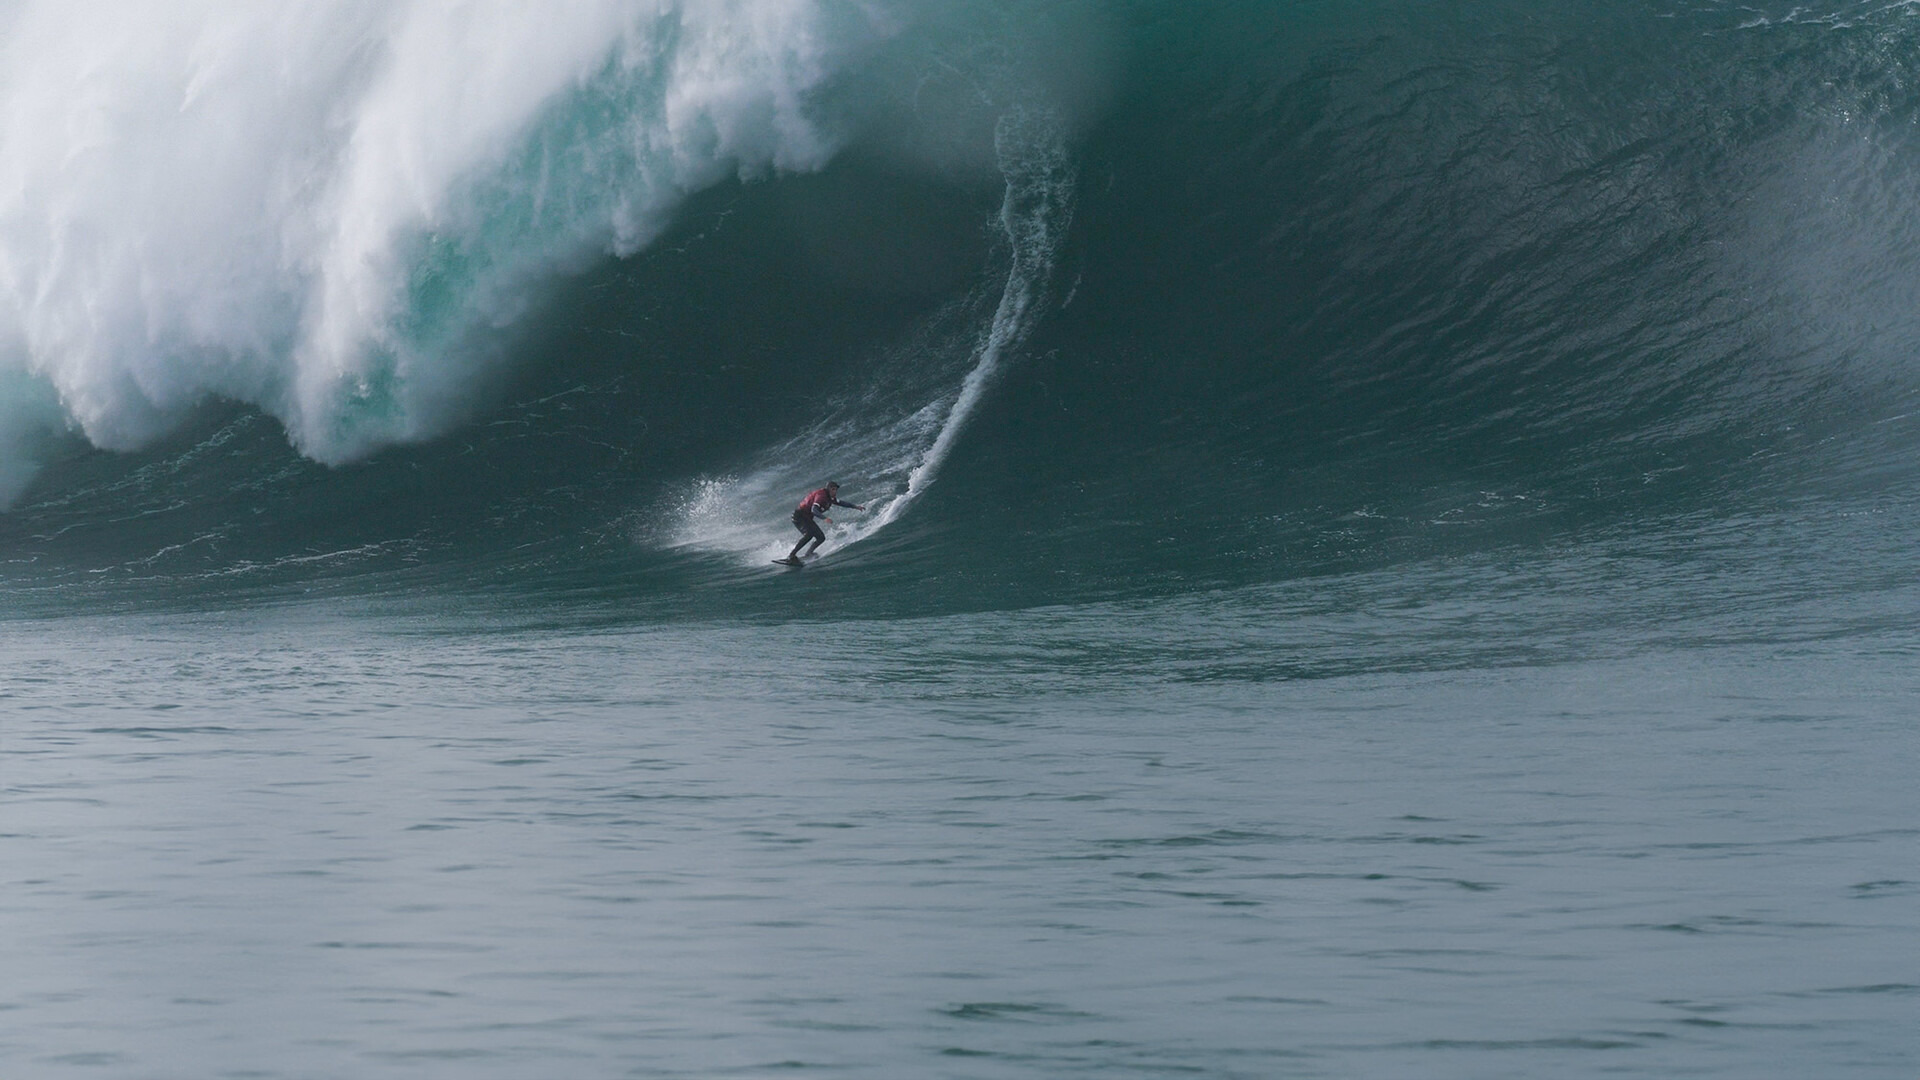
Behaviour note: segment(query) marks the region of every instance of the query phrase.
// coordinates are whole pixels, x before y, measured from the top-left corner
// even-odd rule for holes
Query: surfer
[[[808,551],[809,556],[815,553],[826,537],[815,520],[816,515],[830,522],[831,518],[826,517],[826,510],[837,506],[863,511],[865,507],[838,501],[837,496],[839,484],[830,480],[825,487],[810,492],[801,502],[792,515],[793,524],[799,529],[802,535],[785,561],[790,564],[798,564],[801,560],[800,550],[811,541],[812,549]]]

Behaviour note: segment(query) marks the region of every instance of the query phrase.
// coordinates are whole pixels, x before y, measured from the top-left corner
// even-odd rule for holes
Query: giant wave
[[[15,587],[90,597],[114,581],[147,599],[253,587],[531,586],[546,595],[713,595],[786,541],[787,504],[830,474],[876,508],[836,537],[900,604],[1027,603],[1252,581],[1768,511],[1804,499],[1881,498],[1911,479],[1919,175],[1909,63],[1920,25],[1904,5],[1478,5],[1472,12],[1420,5],[715,3],[606,2],[535,13],[508,5],[175,6],[109,20],[85,6],[25,5],[10,16],[0,108],[0,436]]]

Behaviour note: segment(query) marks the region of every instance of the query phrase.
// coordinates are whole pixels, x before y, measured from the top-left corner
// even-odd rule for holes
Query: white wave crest
[[[174,1],[149,4],[43,0],[0,14],[0,374],[1,474],[25,467],[24,431],[72,426],[102,448],[137,448],[211,395],[250,403],[279,418],[301,451],[330,463],[443,430],[459,418],[488,362],[488,330],[513,321],[536,282],[593,252],[629,253],[652,239],[684,196],[734,174],[819,168],[838,145],[809,115],[809,98],[851,58],[895,29],[875,8],[839,0],[571,0],[557,5],[473,0],[282,0],[268,4]]]

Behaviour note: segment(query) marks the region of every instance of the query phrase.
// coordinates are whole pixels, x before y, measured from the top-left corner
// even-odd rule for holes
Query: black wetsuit
[[[802,545],[810,540],[814,542],[816,546],[825,541],[824,533],[814,518],[813,514],[803,507],[795,511],[792,518],[793,523],[802,533]]]

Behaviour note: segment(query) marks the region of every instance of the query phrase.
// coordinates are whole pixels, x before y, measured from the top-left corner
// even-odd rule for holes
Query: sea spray
[[[1018,103],[1003,111],[994,127],[995,158],[1005,187],[997,218],[1006,268],[995,302],[981,303],[976,295],[943,315],[979,313],[979,318],[959,334],[932,331],[903,351],[895,362],[920,369],[951,370],[953,352],[967,359],[958,382],[937,386],[932,397],[905,414],[884,414],[877,423],[864,408],[833,414],[761,454],[761,465],[740,475],[701,478],[693,484],[697,495],[670,508],[681,522],[666,538],[666,546],[736,553],[757,564],[765,554],[785,552],[788,538],[768,539],[768,521],[779,523],[781,509],[825,467],[848,482],[847,496],[867,499],[864,516],[844,520],[821,550],[828,553],[866,539],[895,522],[932,486],[962,431],[1008,359],[1034,329],[1072,219],[1076,176],[1064,119],[1053,107]]]
[[[978,347],[976,361],[952,399],[933,439],[907,474],[905,490],[875,503],[871,516],[848,528],[835,547],[852,544],[893,522],[932,485],[958,437],[1010,351],[1018,347],[1033,328],[1036,302],[1048,286],[1073,214],[1074,168],[1057,116],[1047,109],[1018,107],[1003,116],[995,132],[996,154],[1007,185],[999,219],[1010,249],[1011,265],[1002,298]]]
[[[247,403],[277,418],[304,454],[333,463],[444,430],[470,410],[501,352],[502,331],[554,275],[598,253],[631,253],[653,238],[685,195],[732,176],[822,166],[842,138],[809,110],[816,90],[899,24],[870,5],[732,0],[586,0],[557,6],[423,3],[167,4],[162,6],[34,3],[15,13],[0,54],[0,368],[40,382],[53,393],[19,392],[0,413],[0,472],[29,471],[28,432],[71,424],[98,446],[132,450],[169,431],[209,396]]]

